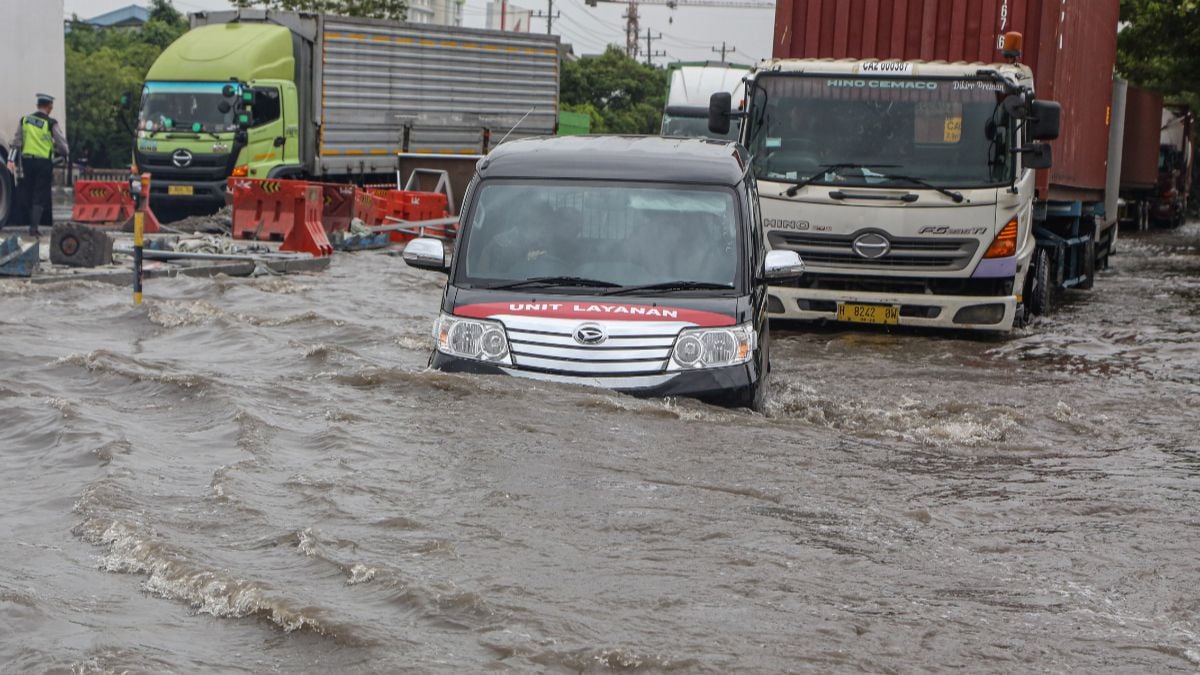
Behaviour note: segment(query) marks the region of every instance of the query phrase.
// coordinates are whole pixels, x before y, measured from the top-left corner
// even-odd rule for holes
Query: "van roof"
[[[477,164],[480,178],[549,178],[670,182],[736,185],[745,175],[748,159],[746,151],[734,142],[695,138],[668,138],[653,136],[581,135],[574,136],[530,138],[503,143]]]

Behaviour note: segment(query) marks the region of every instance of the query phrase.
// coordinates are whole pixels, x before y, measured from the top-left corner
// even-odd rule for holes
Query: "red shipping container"
[[[1130,85],[1127,92],[1120,185],[1122,190],[1150,190],[1157,186],[1159,175],[1158,165],[1163,103],[1163,95]]]
[[[1054,167],[1038,176],[1041,195],[1050,199],[1102,200],[1105,183],[1119,0],[1088,0],[1082,3],[1057,0],[777,0],[773,56],[777,58],[888,59],[995,63],[1003,60],[998,46],[1005,32],[1015,31],[1024,34],[1024,52],[1021,61],[1033,68],[1037,97],[1062,103],[1062,135],[1053,143]]]

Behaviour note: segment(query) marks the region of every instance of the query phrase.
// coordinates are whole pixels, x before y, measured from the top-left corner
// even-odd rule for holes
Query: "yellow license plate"
[[[898,324],[900,315],[899,306],[891,306],[848,303],[837,303],[837,321],[875,324],[892,325]]]
[[[168,187],[168,195],[185,195],[189,196],[194,194],[194,190],[193,186],[187,185],[172,185]]]

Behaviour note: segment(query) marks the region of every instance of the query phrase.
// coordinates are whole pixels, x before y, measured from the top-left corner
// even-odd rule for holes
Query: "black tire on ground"
[[[77,267],[95,267],[112,263],[112,239],[105,233],[97,229],[75,224],[61,224],[54,227],[51,234],[50,251],[50,259],[52,263]]]
[[[1052,311],[1053,297],[1053,291],[1050,256],[1046,248],[1040,248],[1034,253],[1028,288],[1024,301],[1028,309],[1033,315],[1046,316]]]
[[[16,194],[13,179],[6,167],[0,164],[0,228],[8,225],[14,213],[16,204]]]
[[[1094,237],[1086,242],[1080,273],[1087,278],[1076,287],[1083,290],[1090,290],[1094,285],[1096,269],[1096,243]]]

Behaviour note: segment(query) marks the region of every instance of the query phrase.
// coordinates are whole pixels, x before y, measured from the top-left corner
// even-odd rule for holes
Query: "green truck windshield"
[[[236,100],[223,98],[222,89],[227,82],[149,82],[144,86],[138,125],[139,130],[154,132],[178,130],[188,132],[196,130],[212,133],[236,131],[235,111],[231,108],[225,113],[218,108],[223,100],[232,106]]]
[[[821,172],[813,183],[860,185],[890,184],[881,174],[912,176],[942,187],[977,187],[1003,184],[1012,181],[1011,125],[1000,104],[1005,94],[997,84],[980,79],[935,79],[792,75],[761,75],[756,82],[750,110],[748,146],[752,154],[755,173],[760,179],[784,182],[800,181]],[[824,172],[823,167],[849,163],[864,167]]]

